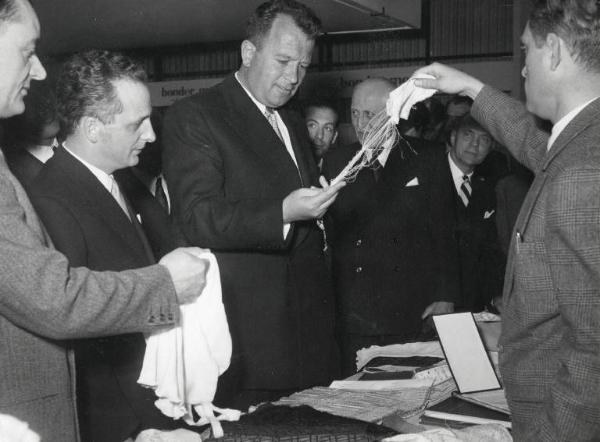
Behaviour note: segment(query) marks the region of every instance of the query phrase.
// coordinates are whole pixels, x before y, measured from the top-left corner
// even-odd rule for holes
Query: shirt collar
[[[246,93],[251,99],[261,112],[264,115],[267,110],[267,106],[258,101],[253,95],[245,86],[241,81],[239,75],[239,71],[236,71],[234,75],[235,78]],[[276,109],[272,109],[273,112],[276,112]]]
[[[76,154],[68,148],[65,142],[63,142],[63,146],[67,152],[89,169],[91,173],[95,176],[108,191],[111,192],[112,186],[114,179],[113,174],[110,175],[93,165],[88,162]]]
[[[463,180],[463,176],[466,175],[471,179],[473,172],[466,174],[456,165],[449,152],[448,155],[448,160],[452,176],[455,183],[457,183],[461,184]]]
[[[599,97],[595,97],[579,106],[574,109],[561,118],[553,127],[551,133],[547,146],[547,150],[549,150],[560,134],[573,119],[586,107],[593,101]]]

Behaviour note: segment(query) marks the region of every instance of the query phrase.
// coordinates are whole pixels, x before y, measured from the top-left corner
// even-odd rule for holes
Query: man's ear
[[[244,40],[241,45],[241,54],[242,62],[243,66],[248,67],[250,66],[255,54],[257,50],[256,46],[248,40]]]
[[[450,136],[450,144],[452,147],[455,146],[456,139],[457,133],[456,129],[455,129],[451,131]]]
[[[563,54],[561,50],[561,44],[562,40],[557,35],[553,33],[549,33],[546,38],[545,44],[549,52],[550,62],[550,69],[553,71],[557,69],[561,62]]]
[[[103,125],[101,121],[94,117],[84,116],[80,121],[79,125],[83,134],[90,143],[96,143],[101,140],[103,129],[104,131]]]

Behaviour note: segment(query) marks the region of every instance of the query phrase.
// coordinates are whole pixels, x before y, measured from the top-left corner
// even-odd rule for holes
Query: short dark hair
[[[117,80],[130,80],[138,82],[147,82],[147,75],[142,66],[129,57],[116,52],[101,50],[89,50],[71,56],[63,65],[57,81],[57,97],[62,136],[67,136],[73,133],[80,119],[86,116],[94,117],[105,123],[111,122],[114,116],[122,111],[123,103],[118,99],[113,82]]]
[[[305,33],[308,38],[313,40],[317,37],[321,30],[321,21],[310,8],[305,5],[294,0],[270,0],[259,5],[248,20],[246,30],[246,39],[250,41],[259,49],[262,44],[262,42],[271,29],[273,23],[278,15],[286,15],[293,19],[294,23]]]
[[[529,17],[528,25],[537,45],[541,44],[546,38],[549,33],[554,33],[564,40],[571,54],[580,65],[591,71],[600,72],[600,3],[596,0],[537,0]]]
[[[460,117],[457,117],[454,121],[454,123],[451,129],[453,131],[457,131],[464,128],[471,128],[478,129],[487,133],[489,133],[478,121],[474,119],[470,112]]]
[[[302,103],[302,107],[304,116],[306,117],[310,108],[326,108],[332,110],[334,113],[336,118],[335,125],[337,126],[339,118],[339,114],[336,107],[333,102],[325,98],[319,97],[314,97],[307,100]]]

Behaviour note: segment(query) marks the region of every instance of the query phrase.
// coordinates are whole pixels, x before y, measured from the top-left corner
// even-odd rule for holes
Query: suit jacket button
[[[362,243],[362,240],[360,239],[358,239],[355,244],[357,247],[360,247]]]
[[[356,267],[355,272],[358,273],[362,272],[362,270],[363,270],[361,266],[357,266],[359,267]]]

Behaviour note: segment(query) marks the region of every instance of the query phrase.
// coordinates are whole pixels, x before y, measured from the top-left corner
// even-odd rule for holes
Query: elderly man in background
[[[320,21],[307,6],[293,0],[273,0],[260,5],[249,20],[246,39],[241,44],[242,65],[238,71],[213,88],[174,104],[166,115],[163,128],[164,168],[172,199],[172,212],[190,243],[211,247],[220,265],[224,302],[232,333],[233,351],[231,367],[220,379],[215,403],[243,407],[311,386],[330,382],[338,373],[338,360],[333,329],[334,305],[330,279],[323,252],[323,237],[315,220],[323,215],[343,185],[317,187],[318,172],[303,119],[288,103],[302,82],[310,62],[316,38],[320,30]]]
[[[522,71],[525,84],[526,106],[472,77],[443,65],[435,64],[417,71],[435,76],[435,80],[419,80],[416,85],[435,88],[448,93],[459,93],[474,98],[472,115],[521,162],[535,172],[535,178],[517,219],[509,254],[503,299],[503,323],[500,344],[500,369],[512,415],[514,440],[539,441],[600,441],[600,191],[600,4],[594,0],[541,0],[536,2],[521,38],[525,54],[525,65]],[[534,114],[553,123],[551,137],[536,127]]]
[[[338,329],[342,352],[344,375],[355,372],[356,351],[364,347],[393,344],[433,337],[429,322],[423,320],[434,314],[452,312],[458,297],[458,278],[457,253],[450,225],[439,221],[452,218],[453,210],[452,188],[440,184],[440,180],[448,166],[444,155],[433,155],[444,150],[431,142],[406,137],[390,151],[385,151],[378,157],[376,169],[363,169],[352,183],[343,190],[325,218],[327,234],[332,246],[333,269],[338,307]],[[372,78],[359,83],[352,92],[352,122],[358,137],[361,141],[371,118],[384,108],[389,94],[396,86],[390,81],[382,78]],[[334,149],[325,158],[323,174],[331,180],[340,172],[361,146],[358,142]]]
[[[70,442],[79,440],[74,403],[74,370],[72,354],[64,343],[58,340],[137,332],[151,332],[165,326],[177,323],[179,316],[177,305],[196,299],[205,283],[206,261],[195,256],[200,250],[193,248],[178,250],[164,257],[158,265],[122,272],[92,272],[85,268],[71,268],[63,255],[55,251],[23,188],[9,170],[0,154],[0,374],[0,413],[12,415],[24,421],[47,442]],[[25,111],[23,99],[32,80],[43,80],[47,74],[34,51],[40,32],[38,18],[28,0],[0,0],[0,118],[7,118]]]

